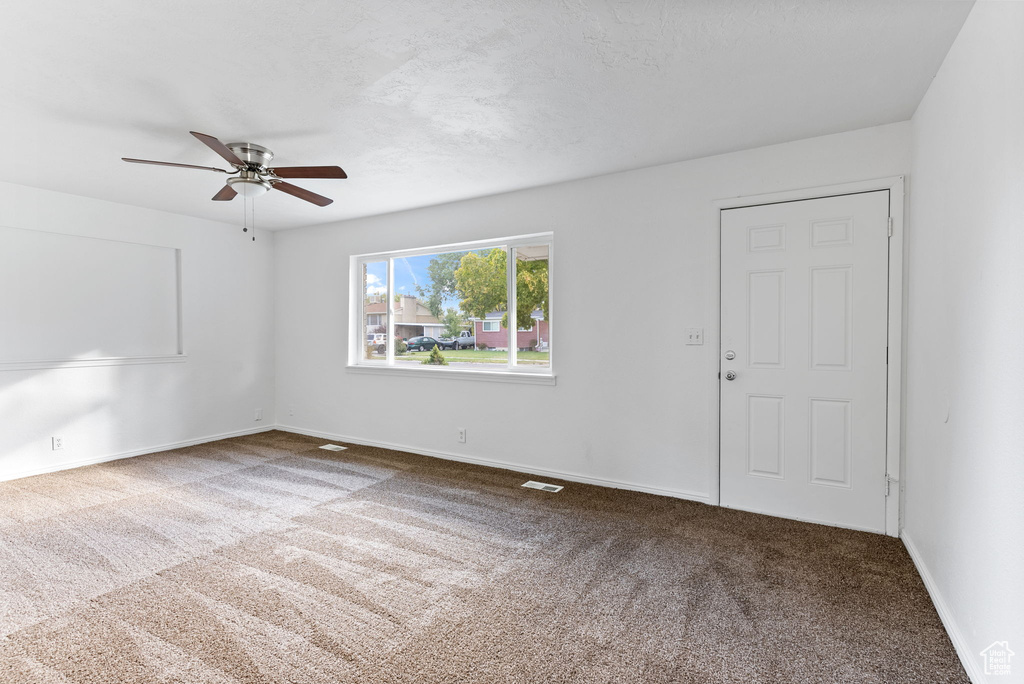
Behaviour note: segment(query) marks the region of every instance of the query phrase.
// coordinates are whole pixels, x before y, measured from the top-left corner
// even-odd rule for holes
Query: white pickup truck
[[[456,349],[475,348],[475,337],[471,331],[462,331],[456,338],[442,338],[438,341],[444,342],[446,347]]]

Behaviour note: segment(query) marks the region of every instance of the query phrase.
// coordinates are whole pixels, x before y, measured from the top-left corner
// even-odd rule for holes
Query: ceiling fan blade
[[[238,193],[229,185],[225,185],[219,192],[212,197],[212,200],[217,201],[228,201],[233,199]]]
[[[215,137],[193,131],[189,131],[192,135],[205,144],[231,164],[237,166],[245,166],[245,163],[239,157],[220,141]]]
[[[331,204],[333,200],[296,186],[285,182],[278,181],[273,183],[272,187],[322,207]]]
[[[228,171],[219,168],[186,164],[147,160],[131,158],[122,158],[123,161],[133,163],[167,166],[215,171],[223,173],[228,173]]]
[[[306,167],[279,167],[270,170],[280,178],[305,178],[312,179],[316,178],[345,179],[347,176],[343,169],[337,166],[310,166]]]

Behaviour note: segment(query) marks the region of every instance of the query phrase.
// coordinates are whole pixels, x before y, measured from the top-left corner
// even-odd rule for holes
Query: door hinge
[[[887,498],[890,494],[891,488],[891,484],[900,482],[897,479],[893,478],[887,474],[885,478],[885,495]]]
[[[892,237],[894,233],[894,228],[893,219],[890,215],[887,222],[888,230],[888,237]]]

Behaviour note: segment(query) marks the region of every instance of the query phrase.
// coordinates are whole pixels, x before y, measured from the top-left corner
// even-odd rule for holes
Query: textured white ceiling
[[[323,209],[276,191],[256,201],[257,226],[284,228],[387,212],[909,119],[965,19],[972,3],[949,0],[319,0],[15,0],[4,3],[0,35],[0,125],[4,126],[0,180],[240,224],[242,202],[210,202],[225,177],[210,172],[125,164],[123,156],[223,167],[221,159],[188,134],[192,129],[229,141],[244,140],[270,147],[280,166],[339,164],[351,178],[294,182],[336,200]]]

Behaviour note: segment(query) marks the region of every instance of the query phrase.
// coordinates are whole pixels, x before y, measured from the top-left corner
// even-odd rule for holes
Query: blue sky
[[[395,259],[395,294],[406,294],[419,297],[417,285],[428,286],[430,281],[427,271],[427,267],[433,255],[401,258]],[[367,294],[384,294],[386,290],[387,263],[382,261],[367,263]],[[457,307],[458,301],[453,299],[443,303],[445,307]]]

